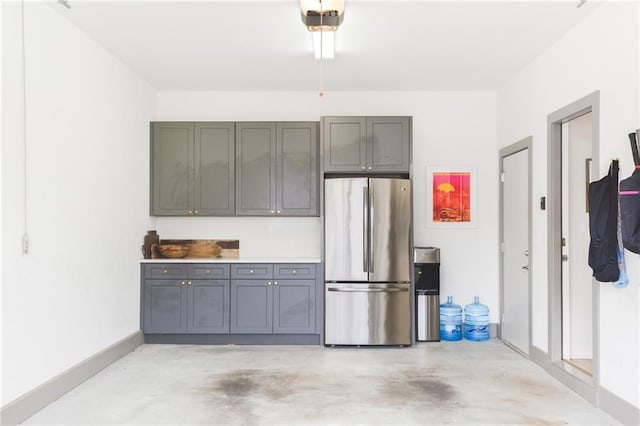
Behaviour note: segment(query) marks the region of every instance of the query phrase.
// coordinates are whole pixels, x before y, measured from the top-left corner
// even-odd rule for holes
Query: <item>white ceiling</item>
[[[541,53],[598,6],[593,0],[577,8],[578,1],[432,1],[368,1],[346,0],[344,21],[336,33],[336,58],[323,62],[324,90],[348,91],[425,90],[494,90],[504,84],[511,76]],[[69,0],[71,10],[54,3],[55,8],[156,88],[162,90],[220,90],[225,91],[318,90],[320,82],[320,62],[314,59],[311,37],[301,20],[298,0],[267,1],[93,1]]]

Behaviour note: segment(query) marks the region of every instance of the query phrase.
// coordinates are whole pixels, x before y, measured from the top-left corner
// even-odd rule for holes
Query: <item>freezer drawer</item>
[[[325,283],[325,345],[411,345],[411,328],[410,311],[411,307],[410,284],[352,283]]]

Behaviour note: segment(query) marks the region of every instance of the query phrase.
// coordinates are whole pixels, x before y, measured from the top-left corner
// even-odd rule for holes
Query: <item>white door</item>
[[[530,294],[529,289],[529,203],[530,198],[529,189],[529,149],[524,149],[502,157],[502,234],[503,238],[502,253],[502,340],[523,353],[529,355],[530,330],[529,319]]]

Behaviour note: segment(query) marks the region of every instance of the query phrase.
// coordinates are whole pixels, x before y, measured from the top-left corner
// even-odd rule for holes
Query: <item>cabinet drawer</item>
[[[273,278],[273,264],[236,264],[231,266],[231,278],[242,278],[246,279],[259,278]]]
[[[274,267],[274,278],[285,279],[289,278],[292,279],[315,278],[315,264],[275,264]]]
[[[189,264],[188,267],[188,278],[196,278],[219,279],[229,278],[230,274],[230,264]]]
[[[165,278],[186,278],[187,272],[186,265],[182,264],[146,264],[144,269],[145,273],[145,278],[149,279],[150,278],[162,279]]]

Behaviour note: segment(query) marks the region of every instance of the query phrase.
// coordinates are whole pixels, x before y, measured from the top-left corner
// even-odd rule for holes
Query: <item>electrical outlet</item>
[[[23,254],[27,255],[29,252],[29,238],[27,233],[26,232],[23,236],[22,246],[23,250]]]

